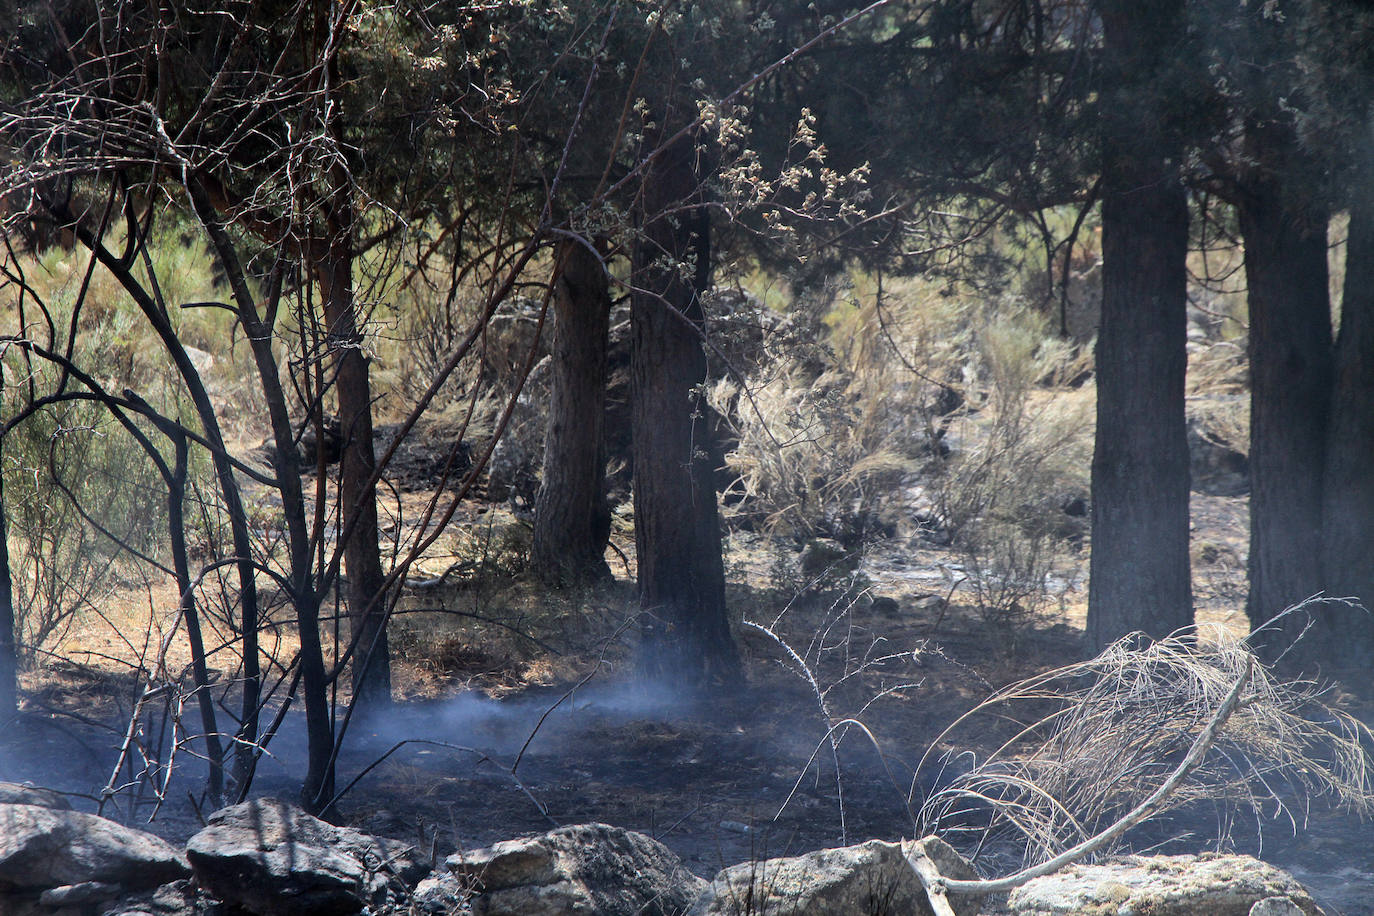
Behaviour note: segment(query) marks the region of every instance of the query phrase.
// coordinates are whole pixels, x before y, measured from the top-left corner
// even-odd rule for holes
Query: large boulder
[[[211,815],[207,827],[191,838],[186,851],[198,883],[215,896],[261,916],[334,916],[358,912],[366,906],[376,908],[408,895],[409,889],[428,871],[411,846],[372,836],[351,828],[335,826],[276,799],[261,799],[225,808]]]
[[[189,875],[186,861],[177,850],[158,837],[91,814],[25,804],[0,804],[0,900],[13,893],[54,891],[58,897],[67,894],[95,893],[106,887],[133,889],[150,888]],[[76,892],[56,890],[76,886]]]
[[[816,851],[800,856],[745,863],[722,870],[690,910],[690,916],[741,916],[745,914],[786,914],[792,916],[863,916],[875,914],[934,916],[926,893],[900,844],[874,840],[854,846]],[[930,836],[918,843],[945,878],[969,879],[978,877],[970,865],[943,841]],[[981,900],[950,895],[949,901],[957,916],[977,916]]]
[[[1008,909],[1018,916],[1064,916],[1086,914],[1148,913],[1152,916],[1249,916],[1259,906],[1259,914],[1292,912],[1293,908],[1308,916],[1321,912],[1304,887],[1288,873],[1249,856],[1205,854],[1197,855],[1130,857],[1111,863],[1070,866],[1054,874],[1034,880],[1012,892]]]
[[[32,805],[59,810],[72,810],[71,804],[62,794],[53,790],[30,785],[8,782],[0,782],[0,804],[17,804]]]
[[[600,916],[681,916],[706,886],[706,882],[687,871],[677,856],[660,843],[642,834],[599,823],[564,827],[533,838],[499,842],[490,847],[458,853],[446,859],[457,880],[478,892],[470,899],[473,916],[571,916],[585,913]]]

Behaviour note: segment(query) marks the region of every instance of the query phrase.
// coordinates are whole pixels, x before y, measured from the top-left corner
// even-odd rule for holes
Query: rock
[[[801,570],[806,576],[814,578],[825,576],[840,576],[857,570],[859,557],[849,553],[838,541],[828,538],[813,538],[806,543],[799,560]]]
[[[183,345],[184,350],[192,365],[198,373],[203,374],[207,372],[214,366],[216,361],[214,355],[207,351],[191,346]]]
[[[401,896],[428,871],[410,845],[374,837],[354,829],[332,825],[276,799],[261,799],[223,809],[209,816],[208,826],[190,839],[186,851],[198,883],[215,896],[262,916],[285,916],[346,914],[360,911],[365,906],[381,906],[394,897]]]
[[[23,804],[0,804],[0,888],[39,891],[100,881],[133,890],[152,887],[190,874],[185,860],[173,847],[154,835],[133,829],[91,814]]]
[[[62,794],[50,789],[35,787],[31,785],[6,782],[0,782],[0,804],[14,804],[33,805],[58,810],[72,810],[72,806]]]
[[[1289,897],[1270,897],[1255,903],[1249,912],[1249,916],[1303,916],[1303,909]]]
[[[1071,866],[1055,874],[1037,879],[1011,892],[1008,909],[1018,916],[1062,916],[1088,914],[1148,913],[1152,916],[1249,916],[1258,903],[1275,898],[1286,898],[1306,916],[1321,912],[1305,889],[1288,873],[1248,856],[1207,854],[1172,856],[1128,857],[1116,863]]]
[[[473,894],[471,887],[451,873],[436,872],[421,881],[416,887],[412,896],[412,903],[415,910],[426,916],[449,916],[462,912]]]
[[[793,916],[855,916],[876,913],[932,915],[924,889],[899,844],[874,840],[855,846],[814,852],[801,856],[746,863],[722,870],[690,910],[690,916],[734,916],[741,913],[783,913]],[[919,842],[946,878],[977,878],[976,872],[949,845],[931,836]],[[977,916],[981,900],[950,896],[950,902],[957,916]]]
[[[501,842],[486,848],[455,854],[446,861],[459,880],[480,891],[471,901],[473,916],[568,916],[572,914],[680,916],[705,887],[706,882],[687,871],[675,854],[658,842],[641,834],[600,823],[563,827],[538,837]]]
[[[117,885],[105,882],[91,881],[44,890],[39,897],[39,902],[45,906],[55,908],[84,906],[90,904],[113,901],[120,896],[121,888]]]
[[[192,881],[180,880],[159,887],[149,892],[125,897],[112,907],[103,911],[102,916],[229,916],[231,907],[200,890]]]
[[[896,617],[900,615],[901,611],[901,606],[895,599],[885,596],[882,596],[873,598],[872,605],[872,612],[890,617]]]

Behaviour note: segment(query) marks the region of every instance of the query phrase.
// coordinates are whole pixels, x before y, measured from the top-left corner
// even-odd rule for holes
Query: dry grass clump
[[[1194,632],[1183,632],[1153,643],[1138,634],[1118,641],[1096,658],[1028,678],[999,691],[948,728],[937,744],[959,729],[992,716],[1023,723],[998,749],[927,798],[920,812],[925,830],[979,844],[1010,838],[1029,863],[1047,860],[1107,828],[1157,791],[1212,729],[1218,734],[1176,790],[1150,808],[1151,819],[1201,803],[1224,807],[1227,821],[1234,811],[1246,812],[1258,819],[1283,816],[1296,827],[1301,814],[1291,806],[1321,795],[1364,812],[1374,811],[1374,775],[1369,754],[1374,736],[1361,722],[1322,704],[1322,691],[1310,682],[1283,682],[1259,662],[1246,642],[1218,634],[1215,642],[1205,642]],[[1218,711],[1238,685],[1242,687],[1233,712],[1217,726]],[[1096,852],[1105,853],[1117,843],[1108,843]]]
[[[852,550],[876,533],[935,531],[961,558],[966,591],[989,622],[1013,630],[1037,618],[1052,598],[1051,578],[1083,530],[1063,512],[1066,503],[1087,494],[1093,417],[1091,390],[1071,387],[1090,368],[1089,350],[1056,338],[1045,315],[1014,295],[988,295],[965,284],[924,277],[897,281],[855,272],[840,290],[811,304],[803,296],[764,346],[764,356],[742,386],[734,377],[715,383],[711,405],[731,421],[738,445],[725,458],[735,481],[726,500],[736,518],[744,516],[771,533],[797,537],[832,536]],[[786,331],[810,313],[823,345],[798,348]]]
[[[0,332],[15,338],[0,345],[0,426],[22,416],[26,417],[2,436],[4,491],[21,658],[28,665],[62,649],[63,639],[73,626],[98,627],[121,591],[142,589],[147,574],[144,559],[166,559],[162,546],[167,518],[165,484],[139,442],[102,406],[90,400],[55,400],[58,391],[91,395],[86,385],[65,374],[57,363],[35,355],[25,344],[60,355],[70,349],[83,355],[82,366],[94,384],[113,397],[128,389],[166,414],[196,429],[191,408],[170,358],[121,288],[105,270],[91,270],[89,254],[53,247],[36,254],[11,250],[4,256],[0,294]],[[160,290],[171,307],[168,318],[187,342],[207,347],[228,325],[214,310],[174,307],[216,298],[209,256],[160,234],[150,253],[155,270],[168,278]],[[208,462],[199,455],[192,463],[187,522],[196,528],[189,540],[200,544],[218,513],[213,497],[203,498],[201,484],[209,479]],[[207,383],[230,384],[233,356],[221,345],[222,356],[195,354]],[[145,421],[131,420],[170,463],[172,448]]]
[[[1187,407],[1190,423],[1201,437],[1212,444],[1244,456],[1249,454],[1250,427],[1248,387],[1248,362],[1243,344],[1221,341],[1196,348],[1190,353],[1187,377]]]
[[[854,294],[841,295],[830,289],[814,296],[820,302],[798,301],[787,318],[772,321],[767,336],[751,356],[755,361],[743,379],[733,374],[715,381],[708,403],[729,423],[736,445],[724,458],[733,481],[726,492],[727,514],[780,536],[833,536],[853,546],[884,524],[884,509],[903,477],[915,471],[928,440],[921,429],[923,386],[899,368],[881,341],[873,309]]]
[[[1081,534],[1064,511],[1066,501],[1087,493],[1093,422],[1092,394],[1064,387],[1062,382],[1080,373],[1084,357],[1064,342],[1050,337],[1044,316],[1012,303],[984,316],[978,329],[976,359],[978,370],[977,410],[962,418],[956,428],[963,446],[933,463],[933,493],[940,516],[961,556],[977,608],[991,625],[1014,629],[1036,619],[1051,598],[1050,578],[1071,543]]]

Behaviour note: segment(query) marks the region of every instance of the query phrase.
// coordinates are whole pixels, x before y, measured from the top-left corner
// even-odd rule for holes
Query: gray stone
[[[799,562],[801,570],[806,576],[813,578],[827,576],[837,578],[853,572],[858,568],[859,555],[848,552],[838,541],[828,538],[813,538],[807,542],[802,551]]]
[[[332,825],[276,799],[260,799],[220,810],[209,817],[208,826],[190,839],[186,851],[199,884],[215,896],[262,916],[286,916],[347,914],[360,911],[364,906],[379,907],[394,899],[408,895],[410,887],[428,872],[410,845],[374,837],[354,829]]]
[[[83,906],[96,903],[113,901],[121,895],[121,888],[117,885],[105,882],[91,881],[44,890],[39,897],[39,902],[46,907]]]
[[[911,916],[933,916],[925,891],[899,844],[874,840],[855,846],[823,850],[796,857],[773,859],[736,865],[720,872],[690,910],[690,916],[807,916]],[[931,836],[919,842],[945,878],[976,879],[976,872],[947,844]],[[982,900],[951,895],[949,901],[957,916],[976,916]]]
[[[680,916],[705,887],[706,882],[687,871],[676,856],[662,844],[642,834],[601,824],[562,827],[538,837],[501,842],[486,848],[454,854],[446,862],[461,882],[480,891],[470,902],[475,916],[571,916],[576,913],[603,916]]]
[[[443,872],[436,872],[421,881],[416,887],[412,896],[413,908],[420,914],[427,916],[449,916],[463,912],[473,894],[471,886],[451,873]]]
[[[1255,903],[1249,912],[1249,916],[1304,916],[1302,908],[1289,897],[1270,897]]]
[[[90,814],[22,804],[0,804],[0,887],[39,891],[69,885],[103,882],[131,889],[152,887],[190,874],[184,859],[178,851],[158,837]]]
[[[1019,916],[1084,916],[1147,913],[1151,916],[1249,916],[1257,903],[1273,898],[1286,898],[1305,916],[1312,916],[1321,912],[1305,889],[1288,873],[1248,856],[1207,854],[1175,856],[1127,857],[1120,861],[1095,865],[1075,865],[1022,886],[1010,893],[1009,910]]]
[[[179,880],[140,894],[127,896],[111,907],[103,911],[102,916],[227,916],[231,908],[226,904],[210,896],[189,880]]]
[[[877,614],[893,617],[899,616],[901,612],[901,606],[895,599],[885,596],[882,596],[873,598],[872,607],[872,611]]]
[[[30,785],[7,782],[0,782],[0,804],[16,804],[33,805],[58,810],[72,810],[72,806],[65,796],[53,790]]]

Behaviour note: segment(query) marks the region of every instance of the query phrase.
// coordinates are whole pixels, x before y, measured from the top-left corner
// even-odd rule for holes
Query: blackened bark
[[[168,484],[168,526],[174,573],[181,599],[181,613],[186,626],[198,707],[200,712],[208,765],[207,794],[213,805],[222,804],[224,789],[224,756],[208,674],[203,638],[191,578],[185,535],[184,502],[188,471],[188,441],[184,435],[177,434],[174,439],[176,458]]]
[[[544,582],[559,588],[611,580],[612,575],[604,556],[609,538],[611,516],[605,489],[605,448],[603,432],[607,368],[607,345],[611,302],[606,268],[597,253],[579,241],[569,240],[560,243],[553,301],[555,313],[550,404],[541,482],[536,498],[532,558],[535,571]]]
[[[337,207],[326,258],[317,266],[330,346],[335,352],[337,369],[335,382],[342,438],[339,478],[341,532],[347,534],[342,546],[347,574],[350,638],[356,648],[352,666],[352,682],[355,701],[362,709],[390,705],[391,681],[386,623],[389,610],[384,593],[385,576],[380,562],[376,486],[370,482],[376,465],[375,460],[368,361],[361,344],[352,279],[353,258],[350,207]]]
[[[1352,203],[1339,333],[1335,348],[1334,373],[1324,481],[1323,562],[1326,594],[1338,597],[1357,597],[1369,611],[1326,606],[1320,612],[1324,619],[1323,646],[1314,646],[1315,660],[1330,668],[1364,672],[1348,680],[1369,685],[1368,672],[1374,668],[1374,188],[1369,184],[1374,174],[1365,173]]]
[[[1107,81],[1115,90],[1103,100],[1102,171],[1103,297],[1097,355],[1097,428],[1092,470],[1092,533],[1087,648],[1093,655],[1124,634],[1139,630],[1157,639],[1193,622],[1189,556],[1189,466],[1185,425],[1187,200],[1179,176],[1180,145],[1163,123],[1163,89],[1158,73],[1169,61],[1171,38],[1183,15],[1180,1],[1116,0],[1102,3]]]
[[[13,601],[12,581],[9,560],[2,466],[0,469],[0,725],[4,724],[18,712],[18,647],[16,639],[16,616]],[[0,378],[0,407],[3,407],[3,380]],[[0,451],[4,441],[0,440]]]
[[[305,504],[295,440],[273,346],[273,329],[262,321],[231,237],[216,217],[203,186],[193,183],[188,187],[193,207],[209,238],[232,289],[236,312],[252,351],[269,418],[273,438],[272,463],[282,501],[290,560],[289,584],[300,643],[300,686],[305,704],[307,740],[307,768],[300,795],[302,806],[314,813],[334,795],[333,734],[319,626],[319,599],[312,575],[310,534],[305,521]],[[252,688],[252,743],[240,742],[235,766],[238,800],[246,798],[249,781],[256,768],[258,711],[256,600],[250,629],[245,597],[244,624],[244,663],[247,670],[251,660],[253,679],[244,689]],[[235,488],[230,507],[242,507]],[[250,722],[247,714],[249,697],[245,695],[245,724]],[[193,392],[200,389],[198,376]],[[217,465],[223,460],[216,450]],[[252,560],[245,560],[250,573]]]
[[[699,195],[695,143],[686,135],[659,154],[647,170],[641,194],[641,226],[634,253],[632,308],[632,427],[635,459],[633,486],[640,604],[645,617],[643,666],[648,674],[667,677],[694,688],[740,680],[740,660],[729,629],[715,482],[716,457],[703,393],[707,364],[700,331],[703,315],[699,294],[707,285],[710,270],[709,216],[705,208],[686,206]]]
[[[1246,610],[1253,628],[1268,622],[1286,608],[1326,588],[1321,561],[1323,489],[1332,371],[1332,339],[1327,266],[1326,211],[1297,199],[1285,184],[1302,168],[1293,129],[1272,119],[1247,125],[1247,153],[1255,166],[1241,178],[1237,209],[1244,245],[1250,324],[1249,342],[1251,401],[1249,597]],[[1274,658],[1285,652],[1307,621],[1291,616],[1254,637],[1257,648]],[[1304,652],[1317,649],[1318,633],[1330,618],[1325,610],[1318,615],[1318,626],[1284,662],[1301,668]]]
[[[247,791],[243,782],[251,772],[259,731],[261,688],[258,633],[259,607],[253,559],[253,545],[239,487],[218,422],[218,418],[201,377],[162,309],[135,277],[129,267],[88,230],[77,228],[79,240],[132,298],[165,347],[184,382],[207,441],[220,492],[225,501],[240,588],[242,659],[242,713],[237,731],[235,774],[241,792]],[[252,309],[252,300],[227,234],[215,220],[202,188],[188,188],[197,216],[205,226],[235,288],[235,299],[240,307],[240,319],[256,354],[265,349],[268,360],[273,360],[270,336],[259,324]],[[53,214],[66,225],[78,225],[71,212],[54,209]],[[281,475],[280,464],[273,467]]]

